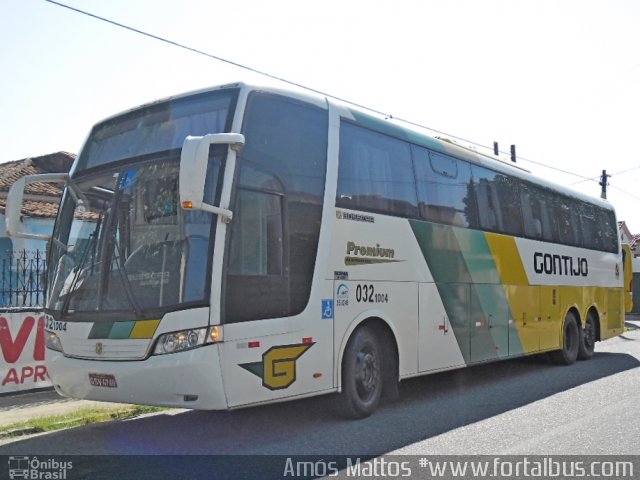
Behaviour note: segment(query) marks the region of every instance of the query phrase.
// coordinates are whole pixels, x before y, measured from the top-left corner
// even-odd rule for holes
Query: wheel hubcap
[[[369,351],[360,351],[357,358],[356,367],[357,390],[359,397],[365,400],[372,396],[376,388],[378,381],[378,371],[374,354]]]

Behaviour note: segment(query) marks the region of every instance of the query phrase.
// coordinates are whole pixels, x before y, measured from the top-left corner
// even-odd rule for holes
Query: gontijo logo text
[[[394,249],[382,247],[378,244],[372,245],[358,245],[352,241],[348,241],[346,250],[345,265],[349,266],[371,264],[390,263],[403,261],[395,259],[395,253]]]
[[[588,276],[588,262],[586,258],[563,255],[535,252],[534,255],[534,269],[537,274],[555,275],[564,276]]]

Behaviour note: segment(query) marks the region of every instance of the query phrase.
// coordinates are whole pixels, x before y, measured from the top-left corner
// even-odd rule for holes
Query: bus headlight
[[[64,352],[59,337],[53,332],[49,331],[45,331],[45,335],[46,345],[47,348],[55,351]]]
[[[154,354],[159,355],[178,352],[194,348],[203,345],[205,342],[207,334],[207,328],[200,328],[167,333],[159,336],[155,346]]]

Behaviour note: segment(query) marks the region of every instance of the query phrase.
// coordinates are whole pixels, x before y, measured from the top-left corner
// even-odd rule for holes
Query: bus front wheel
[[[344,355],[342,365],[342,391],[340,397],[341,409],[348,416],[352,418],[363,418],[369,416],[376,410],[381,398],[383,383],[382,349],[379,338],[370,327],[365,326],[357,329],[349,340]]]
[[[580,337],[579,329],[574,312],[569,312],[565,318],[563,329],[563,341],[560,349],[551,353],[551,358],[553,362],[559,365],[570,365],[574,363],[578,356]]]

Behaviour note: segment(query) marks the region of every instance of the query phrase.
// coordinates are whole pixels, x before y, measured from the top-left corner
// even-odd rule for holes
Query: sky
[[[600,196],[599,176],[605,168],[610,176],[607,197],[633,233],[640,233],[640,155],[637,148],[640,112],[640,0],[354,0],[232,0],[60,0],[66,4],[216,56],[429,127],[453,136],[491,147],[496,140],[505,153],[515,143],[519,165],[544,178],[594,196]],[[102,22],[42,0],[0,0],[0,163],[60,151],[78,153],[92,125],[106,117],[141,104],[183,92],[238,81],[274,84],[271,80],[241,68]]]

